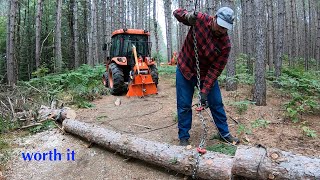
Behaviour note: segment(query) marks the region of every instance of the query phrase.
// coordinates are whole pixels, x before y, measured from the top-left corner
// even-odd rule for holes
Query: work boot
[[[186,146],[190,144],[188,140],[189,139],[181,139],[179,145],[182,146]]]
[[[235,145],[240,143],[240,141],[237,137],[233,137],[230,133],[229,135],[225,137],[221,137],[219,134],[220,139],[221,139],[227,142]]]

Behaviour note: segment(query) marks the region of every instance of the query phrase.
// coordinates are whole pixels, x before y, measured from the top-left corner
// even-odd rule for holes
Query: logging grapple
[[[158,72],[155,61],[151,56],[151,43],[149,40],[150,34],[148,31],[139,29],[120,29],[112,32],[111,42],[106,44],[104,48],[109,54],[105,63],[106,65],[106,70],[102,77],[103,84],[107,87],[112,95],[122,95],[126,93],[127,96],[143,96],[157,93],[158,76]]]

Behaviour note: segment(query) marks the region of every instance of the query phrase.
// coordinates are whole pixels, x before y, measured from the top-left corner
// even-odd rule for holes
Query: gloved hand
[[[198,13],[199,12],[193,11],[191,12],[190,12],[186,14],[186,18],[191,25],[195,25],[196,23]]]
[[[205,108],[208,108],[209,106],[207,98],[207,94],[205,94],[201,92],[200,93],[200,98],[201,106]]]

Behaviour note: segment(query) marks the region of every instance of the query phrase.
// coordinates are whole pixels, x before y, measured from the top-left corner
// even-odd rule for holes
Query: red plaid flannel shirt
[[[227,62],[231,48],[230,40],[228,35],[219,38],[214,35],[211,29],[211,24],[213,20],[213,17],[203,13],[199,12],[197,16],[196,25],[195,23],[196,30],[196,34],[199,64],[200,68],[200,79],[205,81],[203,83],[203,87],[201,90],[202,93],[208,94],[210,90],[214,83],[220,75],[224,68]],[[193,31],[194,26],[192,26],[189,31],[177,59],[178,67],[181,71],[185,78],[189,80],[194,76],[196,76],[196,63],[194,50]],[[191,26],[191,25],[186,16],[187,13],[193,13],[183,9],[178,9],[173,12],[173,14],[179,22],[181,22],[186,25]]]

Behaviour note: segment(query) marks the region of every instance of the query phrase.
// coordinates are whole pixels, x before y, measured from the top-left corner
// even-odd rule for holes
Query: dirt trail
[[[15,141],[18,147],[14,149],[13,160],[8,166],[8,170],[3,174],[9,179],[128,179],[184,179],[184,175],[177,175],[173,172],[169,172],[163,168],[153,166],[135,159],[126,159],[126,157],[122,156],[95,146],[88,148],[88,143],[76,137],[69,135],[62,135],[58,128],[50,131],[40,133],[22,138]],[[85,122],[97,124],[106,128],[125,133],[129,133],[141,137],[156,141],[174,144],[178,144],[176,117],[176,106],[174,80],[172,78],[162,77],[159,83],[159,94],[143,98],[133,98],[110,96],[105,96],[101,99],[94,101],[95,107],[90,109],[81,109],[77,110],[77,119]],[[235,107],[229,105],[230,102],[242,100],[250,96],[247,86],[241,86],[237,92],[227,92],[222,88],[223,95],[231,133],[240,136],[245,144],[252,145],[261,144],[267,147],[275,147],[280,149],[310,156],[320,157],[320,140],[307,137],[301,132],[301,128],[299,124],[294,124],[283,119],[283,113],[280,106],[281,102],[286,101],[284,97],[278,95],[272,90],[268,90],[268,106],[262,107],[250,105],[248,110],[241,115],[237,115]],[[56,149],[65,158],[60,161],[23,161],[21,154],[23,152],[47,152]],[[246,134],[242,133],[238,134],[242,127],[230,119],[234,119],[245,127],[249,127],[251,123],[257,119],[263,119],[271,122],[265,128],[252,128],[252,133]],[[190,133],[191,137],[190,141],[192,145],[196,146],[198,142],[202,131],[200,122],[194,114],[194,119]],[[319,115],[309,115],[305,117],[309,126],[320,133],[320,126]],[[210,140],[211,136],[217,133],[212,123],[208,122],[209,130],[209,136],[207,141],[208,146],[219,143],[217,140]],[[68,150],[76,152],[74,161],[66,161]],[[121,106],[115,106],[114,101],[119,98],[121,102]]]

